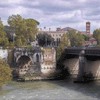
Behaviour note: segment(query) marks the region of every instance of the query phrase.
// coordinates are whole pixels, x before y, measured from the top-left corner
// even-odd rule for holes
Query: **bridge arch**
[[[19,56],[16,63],[19,65],[22,64],[29,63],[29,61],[32,62],[31,58],[29,56],[23,55],[21,56]]]
[[[28,73],[29,73],[30,68],[31,70],[32,65],[32,61],[30,57],[25,55],[23,55],[19,57],[17,61],[17,65],[18,71],[19,76],[24,75]]]
[[[27,55],[19,55],[16,59],[16,63],[18,63],[19,59],[23,58],[24,60],[28,58],[32,61],[32,57],[31,57]]]

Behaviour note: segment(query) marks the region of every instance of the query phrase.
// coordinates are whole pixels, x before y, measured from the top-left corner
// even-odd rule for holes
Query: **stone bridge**
[[[40,73],[41,70],[40,65],[43,60],[42,57],[43,57],[42,54],[41,49],[37,47],[38,48],[33,49],[25,48],[16,48],[14,51],[14,62],[16,66],[16,67],[18,70],[18,75],[20,75],[21,76],[27,74],[25,73],[31,74],[36,73]]]
[[[26,76],[24,75],[32,76],[33,74],[38,76],[38,75],[40,76],[42,72],[42,75],[47,74],[54,73],[56,68],[56,52],[54,48],[42,48],[38,46],[30,49],[28,48],[15,48],[14,53],[14,64],[16,65],[17,73],[19,76]]]
[[[66,69],[67,68],[72,76],[76,77],[77,79],[82,81],[83,80],[85,79],[83,78],[89,78],[93,79],[91,78],[96,79],[100,79],[100,48],[88,47],[81,47],[83,48],[79,47],[75,47],[71,48],[65,48],[64,52],[63,52],[61,57],[60,60],[64,65]]]
[[[82,81],[86,79],[100,79],[100,48],[82,48],[74,47],[72,48],[65,48],[65,49],[60,58],[59,61],[60,62],[64,65],[64,69],[68,69],[69,73],[73,76],[79,81]],[[16,66],[18,69],[18,74],[21,76],[26,74],[30,74],[31,75],[35,73],[39,73],[38,74],[42,72],[42,73],[46,73],[46,74],[50,73],[49,75],[53,75],[51,73],[55,73],[56,71],[56,53],[54,48],[49,48],[41,49],[38,47],[37,47],[33,49],[23,48],[16,48],[14,51],[14,62]]]

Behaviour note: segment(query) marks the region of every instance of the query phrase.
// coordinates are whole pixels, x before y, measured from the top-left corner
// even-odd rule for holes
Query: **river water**
[[[100,81],[96,82],[88,83],[83,83],[85,84],[81,83],[82,84],[73,83],[73,81],[71,80],[54,80],[52,81],[41,81],[25,82],[12,82],[2,88],[2,90],[0,90],[0,100],[100,100]]]

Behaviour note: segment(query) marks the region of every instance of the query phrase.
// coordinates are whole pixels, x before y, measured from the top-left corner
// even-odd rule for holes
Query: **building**
[[[91,26],[90,28],[91,23],[90,22],[86,22],[86,30],[84,31],[80,31],[81,34],[87,35],[91,36]]]
[[[52,75],[53,75],[53,74],[56,70],[56,52],[54,48],[42,48],[43,54],[43,62],[41,64],[41,72],[45,75],[50,75],[48,76]]]
[[[39,31],[38,35],[39,34],[44,34],[45,33],[51,36],[54,40],[51,45],[54,46],[58,46],[58,44],[60,43],[61,37],[64,36],[62,35],[66,33],[62,31]]]
[[[89,35],[90,33],[90,22],[86,22],[86,34]]]
[[[61,27],[56,28],[56,31],[52,31],[50,27],[48,31],[44,28],[44,30],[43,30],[40,28],[39,32],[36,34],[44,34],[45,33],[51,36],[54,40],[51,45],[55,47],[57,47],[59,44],[61,40],[61,38],[63,35],[64,34],[68,33],[68,32],[73,30],[74,31],[77,33],[78,33],[91,36],[90,31],[90,22],[86,22],[86,30],[84,31],[80,31],[76,29],[70,27],[60,28]]]
[[[95,38],[92,37],[88,40],[90,41],[90,45],[94,45],[93,46],[97,45],[97,42]]]
[[[73,30],[77,32],[80,32],[78,30],[68,27],[64,27],[66,28],[57,28],[56,31],[51,31],[51,29],[49,29],[49,31],[44,30],[40,29],[38,33],[37,32],[37,36],[39,34],[44,34],[45,33],[51,36],[54,40],[51,45],[56,47],[57,46],[58,46],[61,40],[61,37],[65,34],[69,32],[67,31]]]

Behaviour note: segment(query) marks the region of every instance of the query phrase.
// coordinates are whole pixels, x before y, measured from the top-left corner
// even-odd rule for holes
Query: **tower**
[[[90,34],[90,22],[86,22],[86,34]]]

